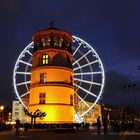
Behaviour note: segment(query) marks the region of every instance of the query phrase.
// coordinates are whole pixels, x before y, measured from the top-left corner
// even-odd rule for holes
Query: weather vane
[[[54,26],[54,20],[53,20],[49,22],[50,27],[53,28]]]

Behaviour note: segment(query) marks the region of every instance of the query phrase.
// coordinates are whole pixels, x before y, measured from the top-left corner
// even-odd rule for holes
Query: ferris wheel
[[[73,37],[72,47],[73,55],[73,65],[72,63],[74,74],[74,91],[78,98],[78,104],[82,103],[86,106],[86,110],[80,114],[78,114],[79,118],[81,115],[81,117],[88,113],[95,105],[101,97],[103,90],[105,79],[105,77],[103,65],[100,58],[92,46],[91,46],[85,41],[78,37],[74,36]],[[32,64],[31,63],[32,59],[32,55],[34,46],[34,42],[31,42],[30,44],[25,47],[25,48],[20,54],[15,64],[13,72],[13,80],[14,92],[15,92],[18,99],[26,109],[27,108],[29,107],[23,102],[23,98],[29,96],[30,90],[29,90],[30,85],[31,71]],[[90,101],[90,104],[86,103]]]

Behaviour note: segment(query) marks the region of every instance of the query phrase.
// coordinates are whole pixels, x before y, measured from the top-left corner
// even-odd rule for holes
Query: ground
[[[140,138],[140,133],[128,132],[123,136],[119,136],[119,134],[117,133],[111,132],[110,131],[108,135],[104,135],[102,132],[100,136],[96,135],[98,134],[93,130],[87,131],[80,131],[72,133],[57,133],[53,131],[48,131],[40,129],[34,129],[27,131],[29,132],[24,132],[24,133],[18,136],[16,136],[15,131],[15,129],[11,130],[13,131],[4,131],[0,132],[0,140],[139,140]]]

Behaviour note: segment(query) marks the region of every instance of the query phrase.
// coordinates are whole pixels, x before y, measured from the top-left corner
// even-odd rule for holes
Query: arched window
[[[53,41],[53,45],[54,47],[58,47],[58,37],[56,36],[54,36]]]
[[[46,38],[42,38],[41,40],[42,42],[42,46],[45,47],[46,46],[45,39]]]
[[[63,38],[60,38],[58,44],[59,47],[62,48],[63,40]]]
[[[46,42],[46,46],[49,47],[50,45],[50,37],[47,37]]]

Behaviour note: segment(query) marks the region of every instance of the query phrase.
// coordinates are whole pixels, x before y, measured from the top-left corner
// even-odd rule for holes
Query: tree
[[[45,117],[47,114],[44,112],[42,112],[38,109],[34,111],[36,112],[29,112],[29,110],[25,108],[24,107],[24,111],[27,116],[31,117],[31,127],[34,123],[34,127],[36,123],[36,118],[39,117]]]

